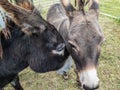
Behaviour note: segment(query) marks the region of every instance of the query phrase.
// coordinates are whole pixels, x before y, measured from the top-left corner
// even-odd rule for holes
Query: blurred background
[[[103,44],[101,50],[101,55],[99,61],[98,73],[100,80],[100,88],[97,90],[120,90],[120,0],[100,0],[100,11],[99,22],[101,26],[103,32],[105,36],[106,40]],[[20,78],[20,81],[24,89],[25,90],[77,90],[79,89],[76,83],[76,76],[72,66],[72,68],[69,74],[69,80],[65,80],[59,75],[58,75],[54,72],[50,72],[43,74],[39,74],[32,71],[28,68],[23,71],[19,74]],[[36,6],[40,11],[43,17],[46,18],[46,13],[48,9],[52,4],[57,3],[60,1],[58,0],[33,0]],[[12,86],[10,85],[9,85],[4,89],[7,90],[13,90]],[[71,0],[73,3],[74,5],[74,0]]]

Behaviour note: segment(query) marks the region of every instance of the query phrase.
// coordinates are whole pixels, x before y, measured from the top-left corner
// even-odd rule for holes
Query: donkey
[[[5,86],[6,85],[12,81],[15,81],[11,83],[14,86],[15,90],[23,90],[19,82],[18,73],[23,70],[29,66],[33,71],[40,73],[42,73],[50,71],[54,71],[59,69],[64,65],[65,61],[68,57],[69,54],[68,53],[66,49],[65,44],[63,39],[54,26],[50,24],[42,18],[39,12],[35,9],[28,10],[18,6],[12,4],[7,0],[0,0],[0,6],[9,14],[14,22],[8,22],[8,27],[10,31],[11,35],[11,37],[10,39],[6,39],[2,36],[1,35],[1,40],[4,52],[3,57],[0,61],[0,90],[2,90]],[[32,11],[35,10],[37,11]]]
[[[54,25],[62,36],[66,44],[67,49],[69,53],[69,55],[71,55],[74,60],[75,65],[76,69],[77,79],[80,83],[82,87],[86,90],[91,90],[95,89],[99,87],[99,79],[97,75],[98,57],[99,59],[100,53],[100,47],[104,39],[104,36],[102,32],[98,22],[99,10],[99,0],[90,0],[89,5],[89,11],[87,12],[82,12],[84,11],[80,9],[81,7],[80,5],[77,11],[72,5],[70,1],[71,0],[61,0],[62,5],[60,3],[52,5],[48,11],[47,16],[47,20],[53,25]],[[67,72],[68,69],[70,65],[72,64],[67,62],[59,71],[62,72]],[[69,59],[69,62],[71,62],[71,59]],[[78,2],[81,2],[81,1],[78,0]],[[66,69],[67,67],[67,70],[64,69]],[[79,4],[81,3],[77,3]]]

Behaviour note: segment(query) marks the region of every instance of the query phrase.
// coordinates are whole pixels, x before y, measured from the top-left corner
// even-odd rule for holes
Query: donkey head
[[[103,40],[103,35],[101,31],[101,29],[98,22],[99,8],[99,0],[90,0],[89,11],[87,13],[83,12],[79,9],[78,8],[78,11],[74,9],[70,2],[70,0],[61,0],[62,3],[65,9],[66,13],[69,18],[69,22],[70,22],[68,38],[69,38],[68,43],[68,45],[70,45],[69,49],[72,57],[73,57],[74,61],[75,61],[77,73],[79,78],[79,80],[83,88],[88,90],[89,89],[93,89],[97,88],[99,84],[99,80],[97,76],[97,72],[96,69],[98,64],[98,60],[100,53],[100,47]],[[80,2],[79,0],[77,1]]]
[[[33,5],[34,4],[30,4],[24,0],[21,1],[25,1],[19,5],[21,6],[15,5],[11,3],[7,0],[0,0],[0,6],[9,14],[12,19],[21,29],[24,33],[31,37],[32,36],[37,36],[35,41],[34,42],[38,45],[39,49],[36,50],[40,50],[41,47],[42,48],[44,48],[44,54],[45,52],[47,53],[51,53],[48,59],[50,58],[54,58],[53,59],[57,57],[58,56],[62,57],[64,55],[65,47],[64,41],[63,39],[57,31],[55,27],[54,26],[50,24],[42,18],[39,12]],[[25,4],[25,5],[29,5],[29,7],[32,7],[28,9],[23,5],[21,5],[25,3],[27,3],[29,4]],[[40,52],[42,51],[37,51]],[[22,0],[18,0],[20,1]],[[37,48],[36,46],[35,48]],[[23,6],[25,7],[22,7]]]

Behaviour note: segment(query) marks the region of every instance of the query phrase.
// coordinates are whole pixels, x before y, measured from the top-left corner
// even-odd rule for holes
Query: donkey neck
[[[13,47],[12,45],[8,48],[4,49],[4,54],[2,60],[0,60],[0,72],[1,70],[0,75],[0,79],[3,75],[4,78],[7,74],[7,76],[19,73],[21,71],[27,67],[28,65],[28,63],[27,63],[25,55],[28,54],[26,52],[21,50],[21,53],[19,48],[18,49],[16,45],[16,49],[13,44]],[[19,46],[19,44],[17,45]],[[21,46],[20,48],[22,48]],[[25,54],[22,54],[23,53]]]
[[[27,67],[28,65],[27,61],[27,57],[29,45],[29,39],[27,38],[16,30],[13,30],[13,32],[11,32],[12,36],[11,39],[7,40],[3,38],[2,37],[3,50],[4,54],[3,52],[3,57],[4,58],[0,59],[0,78],[7,76],[8,76],[19,73],[21,71]]]

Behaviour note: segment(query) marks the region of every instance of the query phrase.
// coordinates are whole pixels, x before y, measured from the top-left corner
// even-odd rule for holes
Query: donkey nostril
[[[83,88],[86,89],[85,83],[84,85],[83,83]]]

